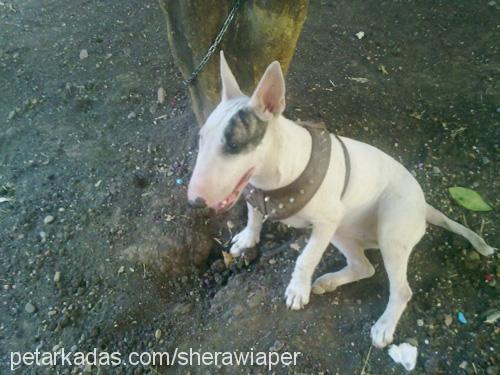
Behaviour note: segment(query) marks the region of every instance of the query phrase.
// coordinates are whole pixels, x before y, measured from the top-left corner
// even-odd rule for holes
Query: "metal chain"
[[[198,65],[191,74],[188,79],[182,81],[185,86],[189,86],[197,77],[214,53],[221,42],[223,37],[230,25],[238,9],[240,8],[241,4],[244,0],[234,0],[232,8],[228,14],[219,32],[214,41],[203,58]]]

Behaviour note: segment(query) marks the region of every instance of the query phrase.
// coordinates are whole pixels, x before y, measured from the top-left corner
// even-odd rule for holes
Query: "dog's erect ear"
[[[235,78],[228,65],[222,50],[220,53],[220,72],[222,84],[222,93],[221,97],[222,101],[228,100],[239,96],[243,96],[243,95]]]
[[[251,98],[250,102],[250,106],[253,107],[257,115],[264,120],[270,120],[272,117],[280,115],[285,109],[285,83],[281,67],[278,61],[275,61],[269,65],[260,81]]]

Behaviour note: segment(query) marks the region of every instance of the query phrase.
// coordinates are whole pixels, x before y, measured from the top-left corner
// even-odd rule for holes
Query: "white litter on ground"
[[[417,357],[417,348],[408,343],[404,343],[399,345],[393,345],[389,348],[388,353],[393,360],[397,363],[399,363],[403,365],[407,371],[411,371],[415,368]]]

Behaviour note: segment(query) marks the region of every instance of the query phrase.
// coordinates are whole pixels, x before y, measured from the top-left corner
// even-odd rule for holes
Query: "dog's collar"
[[[329,167],[331,154],[331,138],[329,133],[323,123],[318,123],[300,122],[299,124],[303,126],[309,131],[312,141],[310,158],[304,170],[294,181],[287,185],[277,189],[265,191],[248,184],[243,193],[247,202],[262,213],[267,219],[274,220],[282,220],[294,215],[307,205],[316,193],[321,185],[325,177]],[[342,200],[347,188],[350,174],[350,158],[346,147],[343,141],[335,134],[336,138],[342,146],[346,170],[343,189],[341,195]]]

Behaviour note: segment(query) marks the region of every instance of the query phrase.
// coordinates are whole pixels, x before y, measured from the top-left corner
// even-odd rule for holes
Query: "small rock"
[[[59,283],[61,280],[61,273],[60,271],[56,271],[53,278],[54,283]]]
[[[460,365],[459,364],[459,368],[464,369],[466,369],[468,365],[467,361],[462,361]]]
[[[437,175],[442,173],[441,172],[441,171],[439,167],[435,166],[432,167],[432,172]]]
[[[418,347],[418,340],[414,338],[407,338],[405,341],[409,344],[413,346]]]
[[[365,32],[361,31],[360,31],[354,35],[360,40],[364,38],[365,36]]]
[[[40,231],[39,234],[40,238],[42,243],[46,242],[47,235],[46,232],[42,231]]]
[[[475,251],[470,251],[467,256],[467,259],[471,261],[476,261],[480,260],[480,255]]]
[[[448,314],[445,314],[444,318],[444,322],[446,326],[450,326],[452,324],[453,320],[452,316]]]
[[[237,317],[241,316],[244,311],[243,307],[241,305],[237,305],[233,308],[232,312],[233,316]]]
[[[134,111],[130,112],[127,116],[127,119],[132,119],[136,117],[136,113]]]
[[[244,261],[246,266],[247,266],[250,264],[255,261],[258,256],[258,251],[256,247],[251,248],[245,249],[242,255],[242,257]]]
[[[272,265],[276,264],[276,260],[274,258],[271,258],[271,260],[270,258],[268,262],[271,266]]]
[[[123,273],[124,273],[125,268],[124,266],[120,266],[120,268],[118,270],[118,275],[122,274]]]
[[[160,340],[162,336],[162,331],[159,329],[158,328],[155,332],[155,338],[156,340]]]
[[[159,104],[163,104],[165,101],[166,96],[166,92],[164,88],[162,87],[160,87],[157,92],[157,100]]]
[[[84,59],[88,58],[89,54],[88,56],[88,51],[86,49],[82,49],[80,52],[79,56],[80,60],[84,60]]]
[[[54,220],[55,219],[54,216],[51,215],[47,215],[44,219],[43,221],[45,225],[52,223]]]
[[[210,267],[211,271],[215,273],[221,273],[225,271],[226,270],[226,266],[223,259],[218,259],[212,263]]]
[[[25,306],[25,311],[30,314],[32,314],[36,312],[36,306],[34,305],[30,302],[28,302]]]
[[[277,339],[269,349],[270,352],[275,352],[279,351],[284,347],[284,343],[282,341],[278,340]]]
[[[417,324],[419,327],[423,327],[424,325],[424,323],[423,319],[418,319],[417,322]]]
[[[426,371],[426,373],[431,374],[437,374],[442,373],[442,371],[439,360],[435,358],[430,358],[424,362],[424,367]]]

